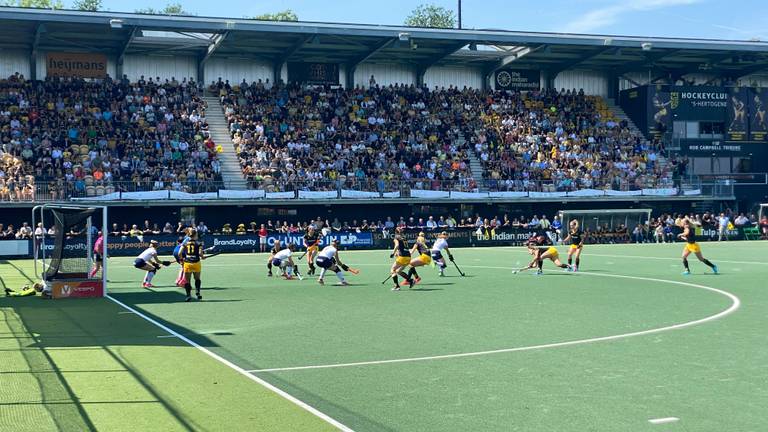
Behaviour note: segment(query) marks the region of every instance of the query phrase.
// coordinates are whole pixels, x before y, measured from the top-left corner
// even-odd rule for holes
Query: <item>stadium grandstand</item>
[[[762,314],[747,310],[730,322],[743,300],[765,305],[766,294],[753,292],[764,272],[760,249],[768,236],[768,42],[640,36],[599,35],[312,22],[277,22],[246,19],[0,7],[0,278],[7,296],[0,305],[12,359],[0,362],[0,374],[29,374],[41,388],[0,391],[13,415],[0,415],[0,430],[470,430],[619,430],[634,430],[679,421],[686,430],[762,430],[768,425],[759,408],[734,423],[723,421],[734,407],[768,399],[764,390],[750,387],[759,366]],[[313,278],[323,286],[336,277],[351,290],[285,290]],[[742,369],[714,383],[714,398],[696,385],[733,367]],[[106,297],[79,301],[26,302],[14,297]],[[702,358],[701,375],[683,367],[690,352]],[[748,352],[742,365],[722,357],[721,352]],[[203,300],[194,313],[179,303]],[[544,390],[556,403],[529,397]],[[577,378],[560,373],[578,362]],[[668,400],[702,401],[697,409]],[[543,276],[532,281],[515,275],[526,272]],[[177,368],[200,365],[201,375]]]

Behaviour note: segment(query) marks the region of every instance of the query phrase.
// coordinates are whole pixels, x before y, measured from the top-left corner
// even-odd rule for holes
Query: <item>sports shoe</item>
[[[579,270],[577,266],[574,266],[573,268],[573,272],[578,272]]]
[[[409,285],[409,289],[412,289],[416,284],[416,280],[412,279],[409,279],[408,281]]]
[[[717,265],[713,265],[712,270],[714,274],[719,274],[719,270]]]
[[[349,284],[346,280],[345,281],[341,281],[339,284],[339,285],[344,286],[348,286]]]
[[[197,300],[202,300],[202,296],[200,292],[197,292],[196,294]]]
[[[421,278],[419,277],[415,277],[417,278],[413,279],[413,285],[415,285],[421,282]]]
[[[4,289],[6,296],[10,296],[13,292],[11,289],[7,288]]]
[[[687,276],[691,274],[692,273],[688,270],[686,270],[683,272],[682,273],[683,276]]]
[[[395,291],[399,291],[401,290],[399,286],[395,286],[390,290]]]
[[[272,277],[273,275],[273,274],[270,270],[267,275],[268,277]]]
[[[407,279],[403,280],[400,284],[400,286],[409,286],[411,285],[409,281],[411,279]]]
[[[143,283],[142,286],[144,288],[153,288],[154,286],[150,283]]]
[[[318,281],[317,281],[320,285],[324,285],[324,280],[322,279],[318,279]]]
[[[439,274],[440,277],[445,277],[445,274],[441,271]]]
[[[186,296],[185,301],[186,302],[191,302],[192,299],[191,296]]]
[[[543,271],[541,270],[537,270],[535,274],[538,275],[543,275]]]

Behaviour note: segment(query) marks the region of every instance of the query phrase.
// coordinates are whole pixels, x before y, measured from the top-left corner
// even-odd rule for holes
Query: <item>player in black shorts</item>
[[[574,272],[578,271],[580,263],[580,257],[586,237],[586,234],[580,229],[578,221],[574,219],[570,222],[569,226],[570,228],[568,236],[564,239],[564,243],[570,241],[570,247],[568,253],[568,263],[570,266],[575,258],[575,264],[572,268]]]
[[[315,230],[314,226],[309,226],[303,238],[304,245],[306,249],[307,261],[309,269],[307,273],[309,275],[315,275],[315,266],[314,261],[317,254],[319,250],[319,246],[321,237],[319,232]]]

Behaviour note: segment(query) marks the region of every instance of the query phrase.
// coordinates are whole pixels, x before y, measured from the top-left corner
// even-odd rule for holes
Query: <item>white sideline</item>
[[[505,353],[527,351],[585,344],[622,339],[658,333],[690,327],[716,320],[724,317],[736,311],[740,306],[741,302],[738,297],[728,292],[715,288],[692,283],[634,276],[592,273],[588,272],[579,272],[578,274],[602,277],[609,277],[640,280],[686,286],[707,290],[728,297],[732,303],[728,308],[716,314],[700,319],[658,328],[627,333],[615,335],[537,345],[473,352],[449,354],[433,356],[380,360],[345,363],[288,367],[250,370],[246,372],[254,374],[259,373],[349,367],[412,362],[426,361],[478,356]],[[510,270],[506,267],[490,266],[466,266],[470,268],[481,268]]]
[[[125,309],[134,313],[142,318],[199,350],[209,356],[266,388],[330,424],[340,430],[346,432],[354,432],[352,429],[324,413],[284,391],[261,379],[249,373],[242,368],[227,360],[166,326],[150,317],[112,297],[107,294],[107,298]]]

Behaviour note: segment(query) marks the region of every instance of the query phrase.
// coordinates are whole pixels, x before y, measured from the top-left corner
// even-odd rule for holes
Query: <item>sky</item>
[[[597,34],[749,40],[755,38],[768,42],[768,1],[750,0],[626,0],[622,1],[592,0],[463,0],[463,24],[464,28],[551,32],[589,33]],[[400,25],[413,8],[425,1],[419,0],[287,0],[255,1],[251,0],[181,1],[184,9],[196,15],[241,18],[292,8],[302,21],[316,21]],[[102,0],[106,10],[130,12],[145,7],[162,8],[168,0]],[[456,10],[458,0],[425,0],[426,2]]]

